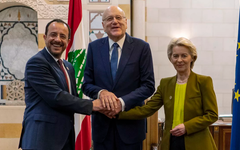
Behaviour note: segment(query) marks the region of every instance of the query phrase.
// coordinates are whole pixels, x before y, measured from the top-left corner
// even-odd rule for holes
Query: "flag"
[[[231,140],[231,143],[230,150],[240,150],[240,141],[239,143],[240,135],[240,26],[238,26],[238,36],[236,58],[235,78],[234,98],[232,103],[233,107],[232,114],[233,114],[232,123]],[[240,19],[239,20],[240,22]]]
[[[83,74],[85,66],[86,53],[86,49],[83,30],[82,15],[82,5],[81,0],[70,0],[69,3],[68,23],[71,29],[71,35],[70,39],[71,39],[66,50],[66,54],[65,56],[68,60],[73,66],[75,70],[76,83],[79,96],[81,99],[83,96],[83,92],[82,94],[81,88],[83,80]],[[90,116],[86,115],[79,115],[80,119],[79,123],[80,131],[76,139],[75,148],[75,150],[90,150],[91,146],[91,127]],[[78,122],[75,122],[76,126]]]

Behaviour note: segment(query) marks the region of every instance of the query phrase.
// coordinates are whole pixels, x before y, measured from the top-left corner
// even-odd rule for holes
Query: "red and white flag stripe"
[[[71,56],[79,57],[75,55],[84,52],[84,56],[85,54],[85,49],[86,49],[83,30],[82,17],[82,5],[81,0],[70,0],[69,3],[68,23],[71,29],[71,39],[68,46],[66,50],[66,54],[65,56],[67,60],[68,58],[68,54],[73,53],[75,54],[71,54]],[[90,150],[91,146],[91,127],[90,116],[84,115],[75,115],[75,120],[76,132],[77,134],[79,130],[79,133],[76,139],[75,148],[75,150]],[[75,69],[76,74],[77,82],[82,82],[83,77],[79,75],[82,74],[84,68],[80,67],[75,68],[81,63],[80,66],[84,66],[85,62],[83,62],[73,61],[78,64],[73,65]],[[82,97],[82,94],[78,90],[79,96],[80,97]],[[81,88],[81,84],[77,84],[79,89]],[[74,51],[79,51],[75,53],[74,53]],[[82,59],[82,61],[85,61],[85,59]],[[81,78],[78,77],[80,76]]]

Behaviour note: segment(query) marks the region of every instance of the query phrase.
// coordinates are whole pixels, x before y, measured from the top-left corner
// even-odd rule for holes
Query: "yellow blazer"
[[[208,127],[218,119],[218,110],[217,105],[216,98],[211,77],[207,76],[199,75],[191,71],[187,84],[185,100],[184,107],[184,122],[185,128],[187,133],[184,135],[185,141],[185,150],[217,150],[216,146]],[[118,117],[120,119],[142,119],[150,116],[156,112],[164,104],[165,118],[165,127],[163,133],[163,138],[161,148],[161,150],[169,150],[170,146],[170,131],[172,127],[173,120],[174,98],[175,94],[176,76],[173,77],[165,78],[161,80],[156,92],[152,97],[150,101],[147,102],[147,104],[141,107],[136,107],[126,112],[121,112]]]

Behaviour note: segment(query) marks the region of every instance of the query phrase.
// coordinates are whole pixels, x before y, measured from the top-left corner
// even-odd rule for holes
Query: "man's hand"
[[[109,112],[108,116],[109,115],[110,116],[114,116],[115,119],[115,115],[119,113],[122,109],[122,105],[119,99],[117,101],[117,106],[118,104],[117,108],[113,111]]]
[[[95,99],[97,100],[92,101],[93,105],[93,111],[99,111],[104,109],[104,106],[103,108],[102,103],[100,99]]]
[[[181,136],[185,134],[186,133],[185,126],[183,123],[178,125],[173,129],[169,131],[171,132],[170,133],[174,136]]]
[[[105,115],[109,118],[111,119],[116,117],[114,116],[110,116],[109,113],[113,111],[109,110],[100,110],[99,112]]]
[[[118,100],[117,103],[118,106],[117,109],[113,110],[100,110],[99,112],[105,115],[109,118],[112,119],[112,118],[116,118],[116,116],[115,115],[119,113],[122,109],[122,106],[120,100]]]
[[[107,110],[111,110],[113,111],[118,108],[117,99],[117,98],[114,93],[110,92],[106,90],[104,90],[100,92],[99,98],[102,102],[103,107],[107,108]]]

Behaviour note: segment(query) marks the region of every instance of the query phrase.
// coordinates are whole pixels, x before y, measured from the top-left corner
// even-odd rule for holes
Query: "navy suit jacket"
[[[25,97],[26,107],[24,115],[23,126],[19,147],[23,149],[44,150],[58,150],[62,149],[69,135],[72,136],[73,141],[70,142],[74,145],[74,113],[91,114],[92,112],[92,103],[91,101],[78,98],[77,95],[74,70],[71,64],[64,60],[63,62],[65,66],[69,76],[71,83],[72,95],[67,92],[68,90],[67,84],[64,75],[56,61],[53,58],[47,51],[45,48],[27,61],[25,75]]]
[[[149,44],[140,39],[134,38],[127,34],[123,45],[122,52],[116,76],[115,82],[113,82],[111,72],[110,62],[109,55],[109,44],[108,37],[103,38],[95,41],[89,44],[88,49],[86,64],[84,75],[84,82],[82,88],[84,94],[96,100],[97,95],[100,90],[105,89],[109,91],[114,93],[117,97],[121,97],[125,103],[125,110],[128,110],[136,106],[141,106],[144,104],[144,100],[151,96],[155,90],[154,83],[154,78],[152,58],[150,49]],[[146,132],[145,128],[146,124],[145,119],[141,120],[115,120],[116,122],[118,132],[121,138],[125,143],[130,144],[140,142],[145,139]],[[93,140],[97,142],[103,142],[107,134],[109,126],[111,120],[104,115],[97,112],[92,115],[92,124]]]

